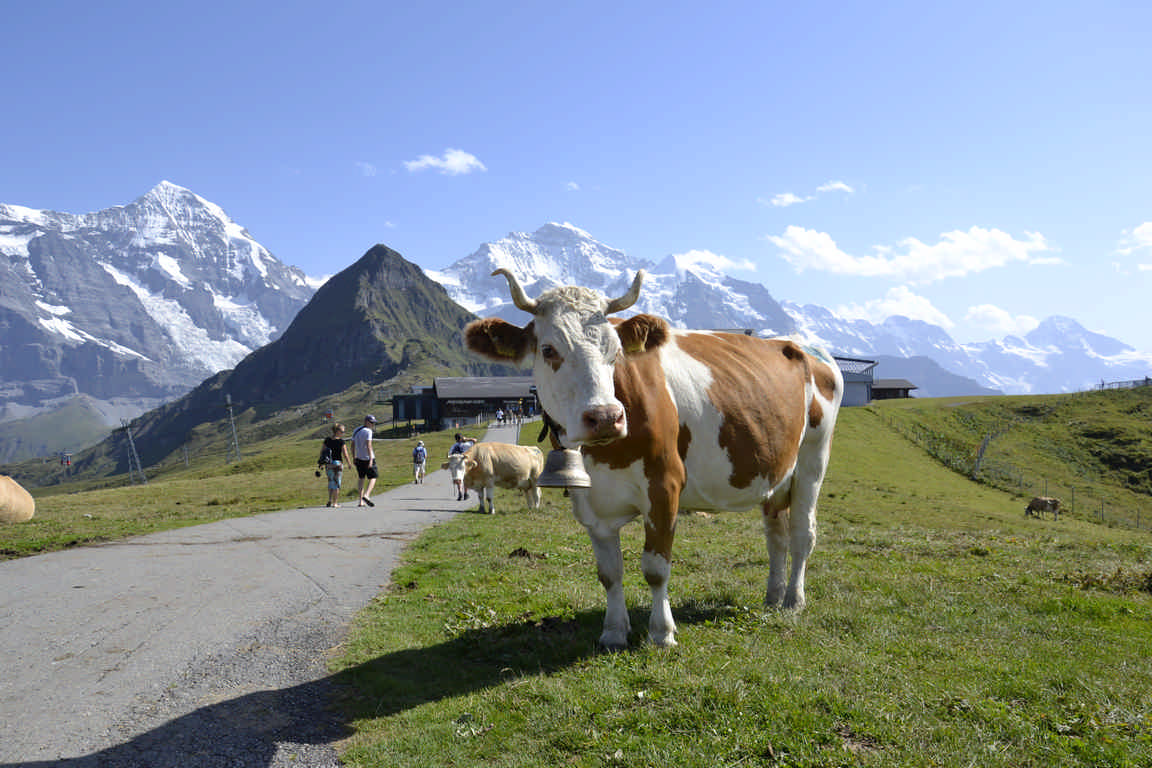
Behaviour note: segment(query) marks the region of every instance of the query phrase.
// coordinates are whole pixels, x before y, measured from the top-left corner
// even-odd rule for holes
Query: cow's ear
[[[488,318],[468,323],[464,332],[466,345],[473,353],[502,362],[520,362],[529,350],[534,335],[531,330],[531,325],[527,328],[521,328],[498,318]]]
[[[639,314],[622,321],[615,326],[626,354],[636,354],[654,349],[662,345],[667,341],[669,334],[669,327],[667,321],[654,315],[644,314]]]

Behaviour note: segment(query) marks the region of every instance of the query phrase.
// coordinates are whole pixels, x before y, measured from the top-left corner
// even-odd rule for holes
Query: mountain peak
[[[538,229],[530,236],[534,239],[539,240],[572,239],[578,239],[595,240],[587,231],[566,222],[561,223],[553,222],[549,222]]]

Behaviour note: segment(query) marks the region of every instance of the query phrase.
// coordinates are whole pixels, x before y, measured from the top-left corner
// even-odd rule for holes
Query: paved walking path
[[[325,652],[343,640],[350,619],[387,585],[402,548],[428,526],[475,507],[475,496],[458,503],[437,457],[429,457],[430,474],[423,485],[407,485],[372,497],[376,507],[304,508],[186,528],[110,543],[0,563],[0,766],[28,765],[207,768],[211,766],[338,766],[331,742],[347,734],[345,724],[328,708]],[[489,429],[487,439],[515,443],[516,427]]]

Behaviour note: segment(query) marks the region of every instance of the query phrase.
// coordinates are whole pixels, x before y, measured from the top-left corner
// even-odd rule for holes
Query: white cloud
[[[775,207],[785,207],[809,201],[812,197],[801,197],[789,192],[778,194],[769,199],[759,198],[760,202],[765,205],[769,205]]]
[[[1001,308],[990,304],[971,306],[964,317],[965,322],[998,338],[1010,335],[1023,336],[1038,327],[1039,322],[1036,318],[1026,315],[1019,315],[1015,316]]]
[[[1152,256],[1152,222],[1145,222],[1128,231],[1124,231],[1116,253],[1120,255],[1129,256],[1136,254],[1145,259]],[[1136,264],[1136,269],[1141,272],[1152,271],[1152,263],[1145,262]],[[1118,270],[1125,274],[1121,266],[1117,265]]]
[[[802,196],[789,192],[780,193],[770,198],[757,198],[761,204],[774,207],[786,207],[811,201],[821,194],[836,191],[854,195],[855,190],[843,181],[831,180],[817,187],[815,195]]]
[[[748,260],[737,262],[719,254],[706,250],[699,250],[695,249],[686,252],[674,255],[678,268],[685,269],[697,265],[703,265],[712,269],[722,271],[734,269],[745,270],[755,270],[755,264]]]
[[[856,191],[844,182],[837,180],[830,180],[817,188],[817,193],[822,193],[834,191],[840,191],[848,194],[852,194]]]
[[[369,177],[373,177],[377,175],[377,168],[374,164],[362,161],[356,161],[355,165],[362,176]]]
[[[430,155],[421,155],[418,159],[411,161],[405,161],[404,165],[407,170],[414,173],[429,169],[432,169],[443,175],[459,175],[468,174],[474,171],[487,171],[486,166],[475,156],[462,150],[449,148],[445,150],[444,155],[438,158]]]
[[[790,225],[781,236],[768,236],[768,240],[779,249],[781,256],[799,272],[808,269],[846,275],[889,278],[916,283],[925,283],[949,277],[959,277],[1016,262],[1051,263],[1051,257],[1038,258],[1035,254],[1050,252],[1054,250],[1040,233],[1026,233],[1025,239],[1019,240],[1000,230],[975,227],[965,231],[944,232],[936,244],[927,244],[915,238],[906,238],[894,246],[873,246],[873,255],[855,256],[843,251],[827,233]]]
[[[835,313],[847,319],[861,319],[873,323],[879,323],[891,316],[899,315],[937,325],[947,330],[956,326],[947,315],[932,305],[928,299],[915,293],[906,286],[897,286],[888,290],[883,298],[866,301],[862,304],[854,303],[837,307]]]
[[[568,191],[580,191],[581,187],[578,183],[571,181],[564,185]]]

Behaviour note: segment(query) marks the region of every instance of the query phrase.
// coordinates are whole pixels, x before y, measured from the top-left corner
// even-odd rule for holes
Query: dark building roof
[[[873,385],[873,390],[881,389],[886,390],[904,389],[909,390],[916,389],[919,387],[904,379],[892,378],[890,379],[876,379]]]
[[[442,400],[457,399],[513,398],[527,398],[533,395],[531,391],[532,377],[436,377],[433,385],[437,397]]]

